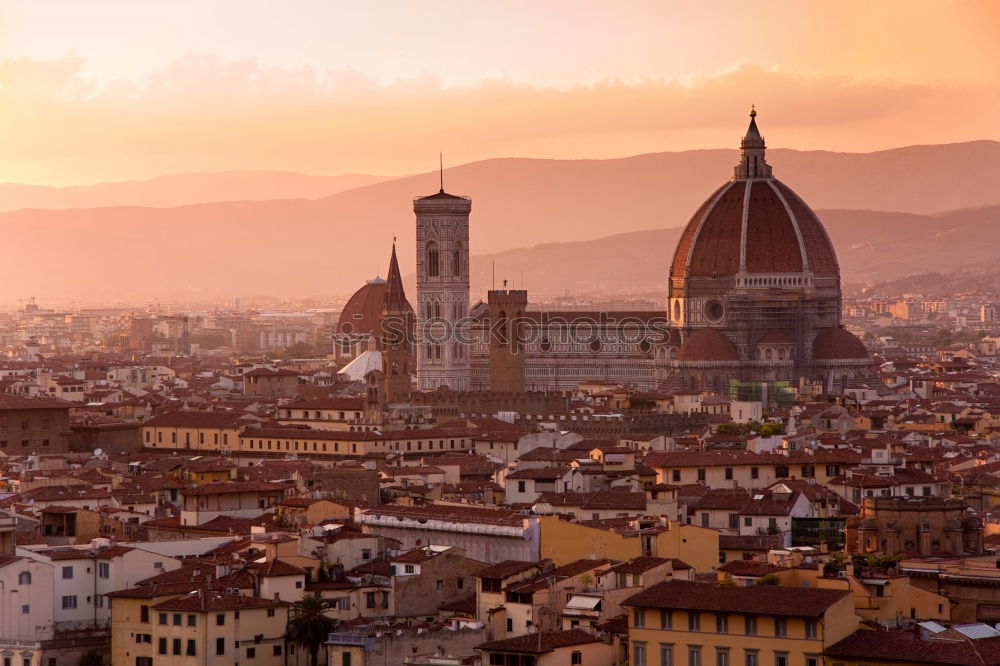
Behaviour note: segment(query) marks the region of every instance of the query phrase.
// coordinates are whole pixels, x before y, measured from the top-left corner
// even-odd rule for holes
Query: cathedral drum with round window
[[[871,373],[871,360],[861,341],[841,326],[841,288],[839,266],[834,247],[817,215],[794,191],[774,177],[765,157],[765,143],[756,123],[756,111],[752,111],[749,126],[740,146],[740,160],[734,169],[732,179],[720,186],[695,212],[679,238],[669,272],[667,306],[672,326],[678,329],[684,342],[672,364],[675,388],[698,389],[725,379],[738,380],[741,385],[772,381],[822,380],[830,392],[840,391],[848,381]]]

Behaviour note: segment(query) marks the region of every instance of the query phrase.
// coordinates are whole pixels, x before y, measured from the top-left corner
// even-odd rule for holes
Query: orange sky
[[[757,104],[772,146],[861,151],[911,144],[1000,138],[1000,3],[994,2],[710,2],[470,1],[382,0],[378,2],[234,0],[147,2],[131,0],[3,0],[0,4],[0,181],[62,185],[147,177],[171,172],[234,169],[279,169],[328,174],[351,172],[398,174],[432,169],[439,149],[451,164],[500,156],[605,157],[704,147],[735,147],[750,103]]]

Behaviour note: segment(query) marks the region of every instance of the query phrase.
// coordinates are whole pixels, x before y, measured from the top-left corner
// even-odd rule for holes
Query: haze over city
[[[18,281],[39,261],[73,262],[78,253],[115,245],[125,282],[110,284],[95,274],[64,281],[56,271],[35,272],[31,293],[60,303],[230,297],[243,295],[336,297],[348,293],[361,277],[385,272],[384,255],[365,239],[411,238],[404,198],[434,188],[438,154],[443,152],[450,187],[478,200],[471,250],[482,257],[473,290],[489,288],[482,268],[498,259],[490,255],[542,243],[598,239],[616,232],[679,228],[717,173],[713,167],[733,158],[740,119],[752,103],[763,113],[772,147],[824,152],[773,158],[779,172],[820,208],[932,214],[999,203],[994,192],[969,184],[966,171],[993,178],[999,137],[1000,81],[999,8],[990,2],[808,4],[789,9],[779,2],[635,3],[627,10],[592,2],[513,3],[387,2],[372,6],[306,1],[293,10],[265,2],[3,2],[0,20],[0,212],[9,242],[25,249],[1,271],[6,281]],[[300,262],[294,280],[240,276],[236,259],[287,222],[312,240],[305,245],[268,241],[277,260]],[[827,155],[976,141],[924,159],[872,156],[871,196],[858,195],[858,179],[844,185],[844,166],[864,157]],[[500,273],[549,294],[584,286],[572,279],[554,280],[527,264],[500,260]],[[169,249],[169,269],[144,260],[142,242],[153,237]],[[227,243],[235,252],[216,256],[181,240],[195,228],[207,247]],[[925,182],[958,169],[960,185],[929,192]],[[577,162],[676,152],[659,160]],[[412,242],[400,244],[405,274],[412,271]],[[816,168],[781,172],[792,159],[812,160]],[[499,158],[535,158],[561,162],[484,162]],[[898,265],[891,278],[917,271],[917,266]],[[850,282],[868,280],[847,263]],[[339,255],[335,271],[320,249]]]
[[[358,0],[0,0],[0,611],[1,666],[1000,666],[1000,54],[1000,1],[794,1]]]

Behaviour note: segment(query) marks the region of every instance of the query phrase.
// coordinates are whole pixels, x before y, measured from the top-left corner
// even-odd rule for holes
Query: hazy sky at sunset
[[[735,147],[750,102],[757,104],[771,146],[861,151],[918,143],[936,143],[1000,137],[1000,2],[888,1],[806,3],[757,1],[723,2],[455,1],[219,0],[0,0],[0,181],[62,185],[147,177],[171,172],[234,169],[278,169],[327,174],[350,172],[400,174],[431,169],[440,148],[451,163],[501,156],[606,157],[703,147]]]

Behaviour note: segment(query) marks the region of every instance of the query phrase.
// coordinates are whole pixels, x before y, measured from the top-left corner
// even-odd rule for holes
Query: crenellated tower
[[[523,326],[528,303],[526,290],[506,289],[506,281],[503,290],[489,290],[488,299],[490,330],[489,340],[490,360],[490,390],[508,393],[519,393],[524,391],[525,369],[525,355]]]

